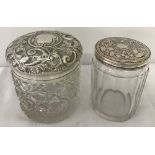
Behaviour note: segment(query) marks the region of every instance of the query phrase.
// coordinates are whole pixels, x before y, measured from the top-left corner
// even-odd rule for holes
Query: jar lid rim
[[[144,66],[149,63],[150,55],[151,57],[151,52],[149,48],[144,44],[136,40],[128,38],[120,37],[108,37],[110,38],[105,38],[98,41],[95,46],[95,57],[102,62],[103,62],[116,67],[128,69],[132,69]]]
[[[44,30],[40,31],[37,31],[26,34],[19,37],[15,40],[7,47],[6,54],[6,59],[10,64],[13,69],[17,70],[22,73],[30,75],[44,75],[49,73],[54,74],[62,73],[67,71],[68,70],[78,62],[79,62],[82,55],[83,50],[80,41],[71,35],[70,34],[58,31]]]

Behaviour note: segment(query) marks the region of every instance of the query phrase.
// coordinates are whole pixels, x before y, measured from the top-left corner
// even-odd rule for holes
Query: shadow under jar
[[[79,96],[78,96],[80,81],[80,59],[82,55],[82,47],[79,41],[74,37],[68,34],[56,31],[37,31],[22,36],[18,38],[9,45],[6,51],[6,57],[7,61],[11,64],[11,70],[13,79],[15,86],[16,92],[19,99],[21,108],[28,117],[33,120],[39,122],[48,123],[60,121],[64,119],[68,116],[75,110],[77,105],[79,101]]]
[[[92,77],[91,82],[92,86],[91,90],[92,94],[91,93],[92,99],[92,106],[98,115],[108,120],[115,121],[124,121],[130,119],[135,113],[140,100],[141,96],[145,83],[148,74],[149,68],[148,64],[151,53],[148,47],[142,43],[133,39],[117,37],[107,38],[103,39],[96,43],[95,50],[95,55],[92,61]]]

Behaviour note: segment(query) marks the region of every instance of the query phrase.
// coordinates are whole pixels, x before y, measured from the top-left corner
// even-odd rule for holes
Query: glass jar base
[[[21,108],[25,115],[31,120],[35,122],[50,124],[51,123],[56,123],[64,120],[74,113],[78,107],[79,102],[78,98],[76,101],[74,100],[75,101],[73,105],[72,103],[72,106],[69,106],[67,111],[66,111],[62,113],[42,113],[35,110],[31,111],[27,111]]]
[[[69,117],[71,114],[67,114],[69,115],[64,115],[60,117],[61,116],[57,117],[48,118],[38,117],[34,117],[27,115],[26,116],[31,120],[35,122],[48,124],[53,123],[57,123],[62,121]]]
[[[107,121],[118,122],[122,122],[127,121],[133,117],[135,113],[136,112],[132,113],[131,113],[128,115],[120,117],[117,117],[109,116],[100,112],[95,109],[93,109],[97,115],[104,119],[109,120]]]
[[[27,117],[31,120],[35,122],[42,123],[50,124],[51,123],[56,123],[62,121],[66,119],[75,112],[76,108],[74,109],[71,110],[73,111],[70,111],[64,114],[62,114],[55,116],[49,116],[51,115],[47,116],[44,116],[32,114],[29,113],[29,114],[25,112],[24,112]]]

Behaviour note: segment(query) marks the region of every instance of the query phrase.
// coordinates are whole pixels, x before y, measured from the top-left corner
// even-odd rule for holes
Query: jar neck
[[[97,57],[93,57],[92,61],[92,65],[98,70],[107,74],[111,74],[112,76],[121,77],[119,78],[131,77],[135,77],[143,75],[145,72],[149,70],[149,66],[148,64],[144,66],[138,68],[130,69],[126,69],[125,67],[125,69],[117,67],[115,67],[113,66],[102,62],[97,59],[95,58]]]
[[[14,74],[20,78],[24,80],[40,81],[45,81],[45,82],[50,80],[54,80],[62,78],[70,73],[75,71],[75,70],[79,68],[80,64],[80,62],[78,62],[68,70],[64,72],[52,74],[53,73],[49,73],[45,75],[37,75],[25,74],[15,69],[13,69],[11,70],[13,74]]]

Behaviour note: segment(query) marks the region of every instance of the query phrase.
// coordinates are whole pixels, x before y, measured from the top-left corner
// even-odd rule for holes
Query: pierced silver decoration
[[[147,64],[150,57],[151,53],[148,47],[142,43],[138,41],[131,39],[127,38],[115,37],[110,37],[112,38],[107,38],[103,39],[98,42],[97,43],[95,49],[96,50],[95,54],[96,58],[100,60],[101,61],[116,67],[131,69],[134,68],[141,67]]]

